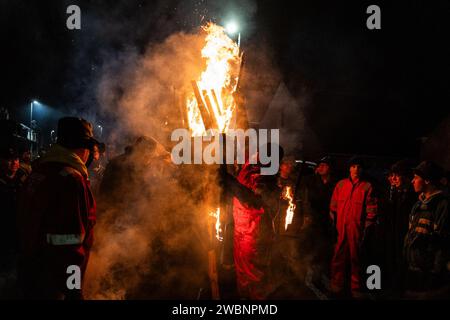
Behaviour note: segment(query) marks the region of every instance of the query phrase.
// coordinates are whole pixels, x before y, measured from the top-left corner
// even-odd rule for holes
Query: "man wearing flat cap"
[[[19,270],[20,280],[24,298],[37,299],[82,299],[82,281],[87,264],[91,247],[93,243],[93,229],[96,219],[96,204],[91,192],[86,164],[95,145],[100,144],[93,136],[92,124],[83,119],[72,117],[60,118],[58,124],[57,141],[41,160],[28,179],[24,187],[19,203],[19,236],[21,252],[21,262]],[[75,276],[69,279],[71,275]]]
[[[449,199],[442,191],[439,182],[443,174],[442,168],[430,161],[423,161],[414,171],[413,185],[415,192],[419,194],[419,199],[412,209],[409,219],[409,229],[405,238],[404,251],[407,267],[406,293],[409,298],[417,297],[422,299],[439,298],[449,298],[450,289],[450,261],[449,257],[450,241]]]

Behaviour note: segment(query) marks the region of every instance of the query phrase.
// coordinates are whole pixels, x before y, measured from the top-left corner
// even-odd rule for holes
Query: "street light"
[[[225,28],[226,32],[230,35],[232,35],[236,34],[237,31],[238,33],[238,40],[237,42],[239,47],[240,45],[240,37],[239,26],[236,21],[233,20],[226,23]]]
[[[33,105],[35,101],[34,99],[30,104],[30,129],[31,127],[32,122],[33,110]]]
[[[30,132],[29,136],[31,141],[30,147],[30,151],[32,158],[33,156],[33,141],[34,143],[36,139],[33,133],[33,106],[34,104],[38,105],[40,103],[36,100],[32,100],[30,104]]]
[[[33,118],[33,106],[34,104],[38,105],[40,103],[36,100],[32,100],[34,101],[31,101],[30,106],[30,127],[31,129]]]
[[[51,130],[50,135],[50,139],[52,144],[56,142],[55,130]]]
[[[231,21],[226,24],[225,28],[228,33],[232,35],[236,33],[238,30],[238,26],[236,22],[235,21]]]
[[[102,137],[103,131],[103,127],[100,125],[96,126],[100,129],[100,137]]]

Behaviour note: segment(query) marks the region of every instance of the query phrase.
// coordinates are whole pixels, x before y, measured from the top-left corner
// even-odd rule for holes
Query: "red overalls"
[[[334,190],[330,206],[330,211],[336,214],[336,227],[338,236],[331,265],[331,291],[338,292],[344,288],[344,279],[347,266],[350,266],[351,278],[351,288],[352,292],[357,292],[361,289],[360,268],[360,252],[362,241],[363,232],[366,227],[375,221],[377,213],[377,204],[376,200],[373,196],[372,186],[369,182],[360,180],[353,183],[349,178],[339,181]]]
[[[270,239],[262,232],[264,220],[265,211],[263,207],[255,208],[243,203],[236,197],[233,197],[233,204],[234,230],[234,259],[236,271],[238,289],[240,296],[252,299],[264,299],[268,293],[267,274],[266,270],[268,259],[268,251]],[[260,169],[257,165],[252,165],[248,163],[244,165],[237,178],[239,183],[254,191],[258,186],[261,180]]]

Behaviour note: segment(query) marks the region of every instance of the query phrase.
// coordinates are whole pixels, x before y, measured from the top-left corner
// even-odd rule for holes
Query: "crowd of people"
[[[368,174],[367,165],[362,157],[351,157],[340,180],[334,159],[330,157],[320,158],[309,175],[306,165],[299,166],[293,156],[285,155],[279,147],[281,162],[279,173],[273,176],[260,175],[262,164],[248,161],[231,173],[222,171],[219,183],[228,195],[233,230],[232,239],[232,253],[238,297],[244,299],[310,298],[306,292],[321,299],[336,298],[437,299],[450,297],[450,237],[448,173],[432,161],[424,161],[416,166],[403,159],[391,165],[381,183]],[[81,118],[67,117],[59,120],[57,143],[53,144],[46,154],[32,162],[28,150],[19,155],[12,147],[1,151],[0,198],[6,229],[1,235],[0,298],[14,297],[48,299],[83,299],[83,287],[67,288],[67,266],[78,265],[82,283],[93,242],[96,208],[95,193],[114,201],[117,210],[126,205],[122,200],[139,194],[127,195],[124,183],[145,177],[132,164],[136,150],[145,150],[161,161],[151,165],[171,166],[168,153],[154,140],[141,137],[121,155],[110,160],[106,168],[100,165],[89,168],[91,163],[98,161],[106,147],[94,138],[91,124]],[[366,286],[367,268],[375,264],[381,271],[381,288],[372,291]],[[286,211],[293,201],[295,210],[292,221],[286,222]],[[293,190],[291,199],[285,198],[286,188]]]
[[[248,178],[255,185],[249,185],[264,201],[254,204],[248,203],[243,214],[235,211],[243,222],[235,226],[235,259],[239,292],[250,299],[288,297],[286,292],[301,291],[302,285],[290,288],[296,280],[308,286],[319,299],[403,299],[440,299],[450,297],[450,242],[448,173],[432,161],[424,161],[415,167],[408,160],[400,160],[388,168],[385,178],[381,183],[369,175],[364,159],[360,157],[353,157],[348,161],[344,179],[337,180],[332,158],[326,157],[318,161],[312,175],[292,179],[294,163],[288,159],[283,162],[277,184],[280,205],[265,204],[264,198],[274,198],[273,194],[260,192],[273,183],[264,182],[257,170],[242,169],[238,181],[245,185]],[[286,186],[295,187],[297,207],[294,218],[289,227],[285,223],[287,202],[280,196]],[[372,273],[367,271],[369,266],[376,266],[380,273],[380,283],[376,291],[367,285],[368,278]],[[269,233],[264,231],[264,214],[268,215],[275,226]],[[273,246],[271,260],[266,258],[267,240],[272,239]],[[286,271],[292,275],[286,277]]]

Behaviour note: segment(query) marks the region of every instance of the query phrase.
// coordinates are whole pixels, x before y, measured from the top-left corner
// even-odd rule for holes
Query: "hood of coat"
[[[78,155],[69,149],[55,143],[40,161],[40,163],[44,163],[53,162],[62,163],[71,167],[75,169],[81,173],[85,178],[88,178],[88,171],[86,166]]]

